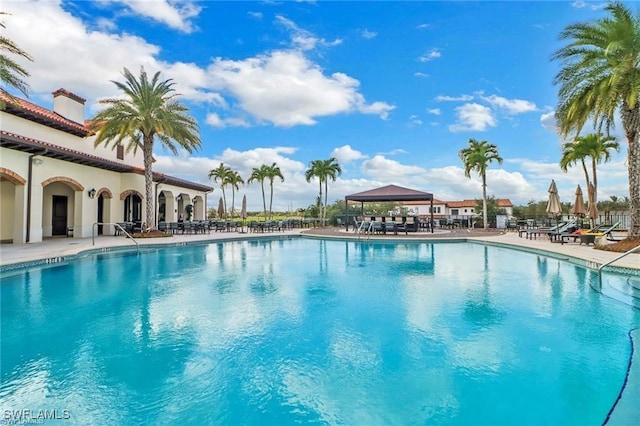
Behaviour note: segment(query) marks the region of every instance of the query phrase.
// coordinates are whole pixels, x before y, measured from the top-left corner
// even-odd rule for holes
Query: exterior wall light
[[[95,188],[93,188],[89,190],[88,193],[89,198],[93,199],[95,197],[96,193],[96,192]]]

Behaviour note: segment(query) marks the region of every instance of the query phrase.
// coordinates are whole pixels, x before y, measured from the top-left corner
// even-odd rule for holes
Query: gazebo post
[[[433,202],[433,197],[431,197],[430,204],[430,227],[431,233],[434,233],[434,221]]]

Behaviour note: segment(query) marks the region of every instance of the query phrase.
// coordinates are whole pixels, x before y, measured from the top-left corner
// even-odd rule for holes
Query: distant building
[[[0,234],[0,241],[13,243],[40,242],[43,238],[56,236],[91,237],[94,223],[139,222],[144,221],[145,211],[143,201],[145,197],[144,171],[142,153],[127,153],[124,146],[110,147],[94,147],[95,136],[90,133],[85,122],[84,99],[64,89],[53,92],[53,111],[49,110],[22,99],[9,97],[6,93],[0,91],[0,98],[7,106],[0,113]],[[185,215],[187,205],[193,205],[193,219],[205,219],[207,193],[213,191],[213,187],[153,172],[156,221],[177,221],[179,214]],[[113,225],[96,226],[98,233],[114,233]]]
[[[433,213],[434,219],[453,218],[467,218],[473,216],[477,216],[482,214],[482,212],[476,212],[477,201],[473,199],[458,201],[443,201],[433,198]],[[422,218],[428,218],[431,213],[429,204],[424,202],[417,202],[409,201],[401,203],[403,207],[407,208],[410,214],[414,214]],[[513,205],[509,199],[497,199],[498,207],[505,209],[507,216],[512,216],[513,212]]]

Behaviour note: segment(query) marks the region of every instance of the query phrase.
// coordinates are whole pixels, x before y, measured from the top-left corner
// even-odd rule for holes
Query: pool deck
[[[507,232],[475,230],[458,230],[448,231],[439,230],[434,233],[422,232],[393,235],[373,235],[368,241],[401,241],[472,240],[500,244],[526,250],[543,251],[552,254],[571,257],[587,261],[588,266],[596,268],[620,255],[620,253],[597,250],[591,245],[582,245],[578,243],[567,243],[563,244],[551,242],[547,238],[530,239],[519,237],[517,232]],[[51,238],[39,243],[17,244],[0,244],[0,266],[56,257],[63,257],[77,254],[86,250],[119,247],[130,247],[135,248],[135,244],[129,239],[122,236],[97,236],[94,244],[92,238]],[[343,228],[328,227],[320,228],[286,230],[282,232],[255,233],[225,232],[213,232],[205,234],[176,235],[164,238],[135,239],[139,244],[145,246],[192,243],[196,242],[253,239],[303,234],[304,235],[343,239],[364,239],[351,232],[346,232]],[[640,253],[633,253],[614,262],[612,266],[640,270]]]

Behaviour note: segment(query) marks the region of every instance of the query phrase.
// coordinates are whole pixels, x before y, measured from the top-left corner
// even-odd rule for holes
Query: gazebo
[[[345,196],[345,206],[347,206],[349,201],[360,201],[364,212],[364,202],[413,201],[430,201],[430,216],[431,222],[430,229],[433,234],[433,194],[394,185],[385,186]],[[349,224],[349,213],[347,207],[346,216],[346,225],[347,231]]]

